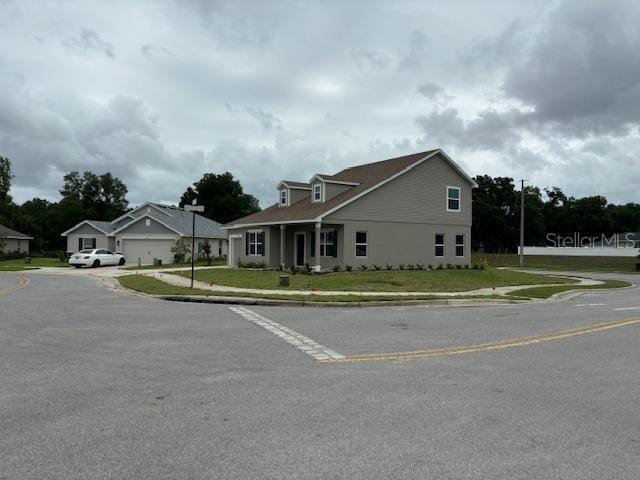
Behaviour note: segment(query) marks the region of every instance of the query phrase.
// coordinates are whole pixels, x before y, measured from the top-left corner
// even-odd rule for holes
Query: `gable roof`
[[[105,221],[87,220],[79,223],[67,231],[62,233],[61,236],[66,236],[83,225],[88,224],[105,235],[112,236],[122,231],[143,218],[150,218],[160,223],[181,236],[192,236],[192,213],[175,206],[159,204],[150,202],[146,202],[110,222]],[[196,236],[207,238],[227,238],[226,232],[222,229],[222,225],[201,215],[196,214]],[[130,221],[119,227],[115,225],[129,216]],[[150,212],[146,211],[145,207],[150,207]]]
[[[33,239],[33,237],[27,235],[0,224],[0,238],[22,239],[29,240]]]
[[[108,235],[116,229],[111,222],[92,220],[86,220],[79,223],[68,230],[62,233],[61,236],[66,236],[70,233],[82,226],[86,224],[94,228],[104,234]]]
[[[381,161],[347,168],[331,176],[325,175],[321,176],[324,181],[345,182],[357,184],[322,203],[311,203],[308,198],[300,200],[288,207],[280,207],[277,203],[261,211],[226,224],[225,229],[243,226],[289,223],[304,223],[320,221],[323,217],[356,200],[408,171],[437,154],[441,154],[444,159],[470,184],[475,187],[476,183],[449,157],[439,149],[427,151]]]
[[[310,190],[311,188],[310,184],[309,183],[301,182],[296,182],[294,181],[282,180],[278,186],[283,185],[289,188],[295,189]]]
[[[180,235],[185,236],[191,236],[192,232],[192,213],[184,210],[178,207],[159,204],[151,204],[154,208],[167,215],[159,215],[155,212],[145,213],[128,223],[113,231],[112,234],[116,234],[123,231],[143,218],[150,218],[154,220]],[[226,238],[227,234],[222,229],[222,225],[201,215],[196,214],[196,228],[195,233],[197,237],[212,238]]]

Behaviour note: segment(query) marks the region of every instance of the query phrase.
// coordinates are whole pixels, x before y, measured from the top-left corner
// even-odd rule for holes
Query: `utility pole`
[[[520,242],[519,261],[519,265],[521,268],[524,267],[524,230],[525,222],[524,224],[525,214],[525,194],[524,187],[525,179],[521,179],[521,200],[520,223]]]
[[[192,238],[191,261],[191,287],[193,290],[194,284],[195,257],[195,224],[196,212],[204,212],[204,206],[200,205],[196,205],[198,199],[194,199],[192,205],[185,205],[185,211],[192,211]]]

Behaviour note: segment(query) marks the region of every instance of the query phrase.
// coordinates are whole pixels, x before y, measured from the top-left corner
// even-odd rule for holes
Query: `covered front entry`
[[[171,239],[122,239],[122,252],[126,259],[127,263],[137,264],[139,260],[141,264],[152,264],[154,258],[161,259],[164,264],[173,263],[174,254],[170,250],[175,244],[175,240]]]
[[[306,262],[306,232],[295,232],[295,243],[294,250],[295,262],[295,266],[302,267]]]

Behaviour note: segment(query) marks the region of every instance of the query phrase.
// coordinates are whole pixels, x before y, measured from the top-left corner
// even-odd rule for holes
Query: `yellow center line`
[[[586,334],[595,333],[629,325],[640,324],[640,317],[589,325],[572,329],[539,333],[534,335],[514,338],[488,343],[460,346],[426,349],[413,351],[350,355],[342,359],[322,360],[318,363],[325,364],[348,363],[357,362],[387,360],[396,360],[456,355],[518,347],[564,339]]]
[[[20,279],[20,280],[17,284],[13,286],[3,290],[0,290],[0,296],[4,296],[12,292],[20,289],[26,287],[29,283],[29,279],[24,277]]]

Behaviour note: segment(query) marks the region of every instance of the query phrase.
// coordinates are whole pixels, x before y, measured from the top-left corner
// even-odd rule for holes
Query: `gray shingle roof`
[[[12,238],[25,239],[33,239],[33,237],[27,235],[0,224],[0,237]]]
[[[168,225],[185,236],[191,236],[192,232],[192,213],[176,207],[159,204],[153,204],[170,215],[164,215],[152,209],[150,213],[144,213]],[[196,236],[207,237],[212,237],[227,238],[227,232],[221,229],[222,225],[201,215],[196,214]]]
[[[87,222],[99,229],[107,233],[108,234],[115,230],[115,228],[112,224],[111,222],[105,221],[91,220],[87,220]]]

